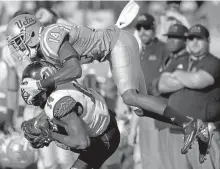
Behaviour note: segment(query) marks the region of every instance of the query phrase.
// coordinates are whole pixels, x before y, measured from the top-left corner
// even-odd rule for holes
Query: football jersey
[[[110,122],[110,117],[108,109],[104,99],[95,91],[92,89],[86,89],[82,87],[77,83],[73,83],[73,87],[72,89],[60,90],[56,90],[51,94],[47,100],[47,102],[44,109],[47,115],[51,120],[54,118],[58,118],[58,119],[66,115],[69,111],[65,114],[61,114],[68,108],[68,106],[75,103],[71,103],[71,99],[75,99],[74,100],[82,105],[83,109],[81,114],[78,114],[78,117],[82,119],[84,123],[84,127],[85,127],[90,138],[91,137],[95,137],[101,135],[107,128]],[[69,100],[65,100],[66,97]],[[59,110],[57,112],[57,106]]]
[[[48,26],[44,28],[40,34],[40,47],[46,59],[51,62],[59,65],[61,61],[58,55],[59,50],[64,40],[68,40],[74,49],[78,52],[81,63],[88,63],[92,62],[96,58],[103,58],[99,61],[103,61],[109,53],[113,48],[118,39],[119,34],[120,30],[117,26],[113,25],[105,29],[94,29],[84,26],[78,26],[74,25],[70,27],[62,24],[54,24]]]

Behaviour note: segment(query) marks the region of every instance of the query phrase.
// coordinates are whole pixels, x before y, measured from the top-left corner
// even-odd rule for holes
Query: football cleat
[[[202,120],[196,119],[194,119],[189,122],[190,123],[184,124],[183,129],[184,138],[183,139],[183,147],[181,149],[181,154],[185,154],[189,151],[188,150],[192,148],[192,145],[196,139],[198,134],[199,134],[202,126],[204,126],[204,122],[203,124]]]
[[[206,123],[198,136],[199,153],[199,162],[202,163],[206,160],[206,155],[210,153],[211,144],[214,133],[215,127],[213,123]]]

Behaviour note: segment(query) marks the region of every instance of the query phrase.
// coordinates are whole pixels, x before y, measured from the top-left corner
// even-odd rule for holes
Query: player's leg
[[[56,146],[54,142],[50,142],[52,143],[47,147],[46,147],[39,149],[39,161],[40,159],[44,169],[59,169],[58,163],[57,162],[56,153],[55,148],[56,150]]]
[[[184,141],[184,145],[182,149],[182,153],[186,153],[189,148],[199,132],[202,125],[202,121],[198,120],[193,120],[173,109],[169,106],[163,103],[159,98],[152,96],[147,95],[146,91],[140,91],[140,84],[145,87],[145,82],[141,68],[140,63],[139,54],[139,50],[137,42],[133,35],[125,31],[121,31],[119,38],[115,46],[112,51],[109,59],[111,67],[113,77],[119,91],[122,97],[124,102],[129,105],[139,107],[143,109],[143,114],[136,114],[141,116],[149,116],[149,111],[169,118],[175,123],[180,126],[184,128],[184,134],[185,136]],[[153,118],[157,119],[156,117]]]
[[[75,153],[71,151],[67,150],[65,150],[57,146],[53,148],[55,148],[55,150],[57,159],[57,163],[58,163],[61,169],[69,169],[72,165],[77,159],[78,158],[78,154]]]
[[[124,102],[129,105],[139,107],[147,111],[143,111],[144,114],[136,114],[142,116],[148,116],[147,112],[153,112],[158,114],[167,116],[170,118],[176,117],[174,115],[178,114],[182,117],[177,117],[175,119],[181,127],[184,123],[192,121],[190,119],[173,110],[169,110],[168,113],[164,113],[165,110],[167,110],[167,105],[162,102],[159,98],[153,96],[147,95],[146,89],[143,91],[139,91],[140,83],[142,86],[142,88],[146,88],[145,82],[141,68],[140,64],[139,53],[139,48],[136,40],[133,35],[125,31],[121,31],[119,38],[111,53],[111,55],[109,59],[114,80],[117,86],[118,90],[122,97]]]
[[[111,117],[111,120],[109,125],[105,132],[100,136],[93,138],[91,138],[91,144],[89,148],[88,147],[86,151],[81,152],[78,158],[74,164],[73,165],[71,169],[99,169],[103,164],[116,150],[119,144],[120,140],[120,135],[116,120],[114,117]]]

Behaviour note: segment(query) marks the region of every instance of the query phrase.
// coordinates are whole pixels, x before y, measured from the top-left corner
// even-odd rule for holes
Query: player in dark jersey
[[[104,99],[94,90],[90,88],[88,89],[83,87],[74,80],[73,85],[69,84],[65,84],[61,85],[56,88],[51,88],[38,94],[30,103],[28,101],[29,94],[24,90],[22,90],[22,96],[27,103],[36,106],[40,106],[43,110],[41,114],[23,123],[22,128],[26,137],[34,148],[42,148],[45,144],[42,145],[40,141],[32,141],[35,140],[39,140],[43,132],[42,127],[46,126],[41,124],[48,123],[46,119],[50,119],[54,125],[51,130],[47,131],[50,133],[48,137],[43,137],[43,139],[47,138],[46,147],[51,140],[55,141],[58,146],[64,149],[79,153],[79,156],[72,166],[71,169],[99,169],[106,160],[114,153],[118,146],[120,141],[120,135],[116,120],[112,112],[108,108]],[[49,62],[42,61],[40,62],[34,62],[25,68],[22,78],[43,79],[51,77],[58,70]],[[39,131],[39,135],[36,134],[36,130]],[[43,128],[47,130],[49,128]]]
[[[80,77],[82,72],[81,64],[89,63],[96,60],[101,62],[107,60],[109,61],[114,80],[121,95],[125,103],[131,106],[139,107],[143,110],[137,109],[136,114],[140,116],[149,116],[149,111],[168,117],[170,119],[170,123],[175,123],[183,128],[184,138],[184,143],[181,151],[182,155],[186,153],[204,126],[202,121],[198,119],[192,119],[183,115],[162,102],[155,97],[147,95],[146,87],[143,73],[141,69],[139,57],[139,48],[136,39],[129,32],[119,29],[115,24],[105,29],[101,29],[97,30],[83,26],[74,25],[70,27],[59,24],[50,25],[46,27],[42,27],[39,21],[34,16],[26,14],[18,16],[12,19],[7,26],[8,44],[12,54],[16,57],[21,59],[34,58],[37,53],[42,53],[44,59],[54,64],[59,70],[56,74],[55,77],[41,80],[29,80],[28,82],[22,81],[24,82],[21,87],[28,91],[32,97],[39,93],[40,91],[52,86],[57,86],[64,83],[68,83]]]

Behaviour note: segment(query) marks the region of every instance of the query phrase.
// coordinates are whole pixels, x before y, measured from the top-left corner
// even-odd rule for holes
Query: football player
[[[107,106],[103,98],[93,89],[85,89],[76,82],[72,84],[66,84],[58,86],[57,88],[51,87],[47,90],[42,91],[38,94],[30,101],[28,97],[30,97],[29,93],[22,89],[22,95],[24,99],[28,104],[32,104],[36,106],[39,106],[45,110],[40,115],[35,118],[25,122],[22,125],[23,130],[26,137],[34,148],[41,148],[44,146],[49,144],[51,140],[56,141],[57,145],[67,150],[79,153],[79,157],[73,165],[73,169],[99,169],[105,161],[113,154],[119,145],[120,135],[116,120],[112,115]],[[47,62],[34,62],[26,67],[23,73],[23,78],[28,78],[37,79],[37,80],[50,78],[56,72],[56,68],[51,64]],[[44,133],[43,141],[39,141],[42,137],[35,138],[38,129],[40,134]],[[47,116],[53,124],[51,129],[48,127],[51,123],[47,123]]]
[[[102,62],[108,60],[110,65],[114,80],[121,95],[125,103],[129,105],[142,108],[142,110],[137,108],[136,114],[140,116],[149,116],[149,111],[168,117],[174,123],[182,127],[184,135],[184,143],[180,153],[185,154],[190,147],[200,131],[200,129],[203,125],[203,121],[196,119],[191,119],[168,106],[155,97],[147,95],[145,82],[142,70],[140,64],[138,43],[131,33],[120,29],[115,25],[109,26],[108,28],[98,30],[83,26],[74,25],[70,27],[60,24],[55,24],[43,27],[34,15],[23,14],[12,19],[7,26],[7,35],[8,45],[12,53],[16,58],[25,60],[26,57],[35,58],[37,53],[41,53],[44,59],[55,65],[59,70],[54,77],[40,80],[30,80],[26,83],[23,83],[22,87],[31,95],[30,99],[35,96],[39,92],[52,86],[56,86],[73,81],[81,76],[82,70],[80,65],[82,64],[89,63],[95,60]]]

